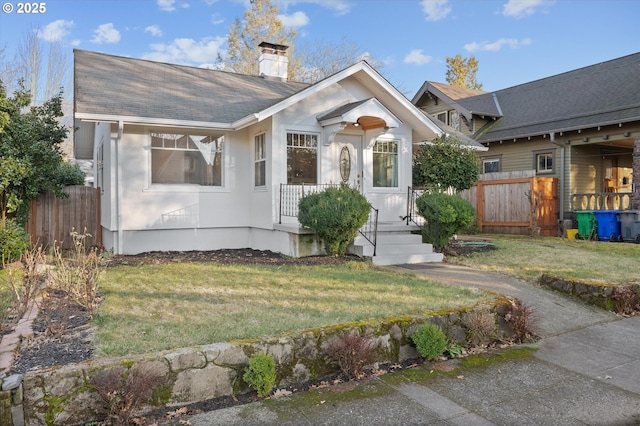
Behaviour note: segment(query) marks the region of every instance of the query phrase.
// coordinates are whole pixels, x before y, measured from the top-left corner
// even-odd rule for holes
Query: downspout
[[[564,207],[565,185],[565,145],[555,141],[555,132],[550,132],[550,139],[551,143],[561,148],[560,155],[561,153],[560,170],[560,186],[559,190],[560,194],[559,207],[560,210],[559,215],[559,220],[561,224],[564,219]]]
[[[117,232],[117,247],[116,254],[123,254],[123,234],[122,223],[121,200],[121,185],[122,167],[120,159],[120,151],[119,147],[123,136],[123,130],[124,124],[122,120],[118,120],[118,134],[115,147],[116,149],[116,162],[117,166],[116,171],[116,210]]]

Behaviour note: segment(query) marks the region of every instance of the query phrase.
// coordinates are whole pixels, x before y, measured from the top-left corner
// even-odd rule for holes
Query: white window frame
[[[400,140],[394,139],[377,139],[374,143],[371,149],[372,151],[372,175],[372,186],[375,190],[390,189],[395,189],[399,188],[400,170],[400,159],[399,155],[400,149]],[[395,155],[395,161],[392,161],[392,166],[395,171],[395,177],[394,175],[395,184],[382,186],[377,184],[375,167],[376,163],[376,154],[381,155]],[[375,150],[378,144],[384,144],[384,148],[379,151]],[[388,147],[392,144],[395,145],[395,151],[389,151]]]
[[[320,137],[320,133],[301,130],[287,130],[285,133],[285,151],[286,173],[285,177],[287,184],[304,184],[315,185],[319,183],[320,179],[320,169],[319,165],[320,155],[319,149]],[[307,181],[311,179],[302,178],[302,173],[298,176],[292,176],[290,181],[290,172],[297,175],[296,171],[293,170],[289,171],[289,157],[288,153],[289,149],[303,149],[310,150],[315,152],[315,177],[313,182]],[[304,136],[304,140],[300,139]]]
[[[489,163],[497,163],[497,170],[494,172],[500,172],[501,170],[501,157],[484,157],[480,160],[482,160],[482,173],[495,173],[493,172],[487,172],[486,169],[485,165]]]
[[[254,136],[254,188],[265,188],[267,184],[267,169],[266,165],[267,161],[266,133],[262,132]],[[258,178],[261,173],[262,175],[262,183],[258,184]],[[259,144],[261,146],[259,149]]]
[[[148,165],[149,163],[148,174],[148,186],[144,191],[161,192],[226,192],[225,185],[225,180],[226,158],[227,153],[225,135],[209,135],[197,132],[175,132],[158,129],[152,130],[148,133],[149,146]],[[169,150],[172,148],[159,147],[153,147],[152,136],[157,134],[180,136],[189,136],[210,137],[216,139],[222,139],[221,144],[221,148],[215,151],[221,155],[220,161],[221,173],[219,185],[204,185],[193,183],[159,183],[153,181],[153,150],[165,149]],[[173,148],[174,149],[195,152],[196,149]],[[190,159],[188,164],[185,158],[185,167],[192,164]]]
[[[537,174],[553,174],[555,171],[555,152],[552,150],[542,150],[538,151],[534,151],[533,159],[534,163],[533,167]],[[543,168],[540,167],[540,157],[550,158],[551,162],[551,167],[547,167]],[[549,164],[546,160],[545,165]]]

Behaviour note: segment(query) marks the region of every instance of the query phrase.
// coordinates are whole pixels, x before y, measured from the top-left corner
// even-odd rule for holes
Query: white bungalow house
[[[322,243],[297,223],[297,204],[302,194],[321,189],[322,185],[346,182],[359,189],[375,209],[366,228],[351,248],[354,253],[373,257],[374,263],[385,264],[439,261],[443,258],[409,232],[414,228],[405,220],[411,184],[412,146],[440,135],[444,131],[363,60],[315,84],[286,81],[287,68],[286,46],[263,43],[259,77],[142,60],[79,50],[74,51],[74,94],[76,128],[75,152],[77,159],[94,159],[94,186],[101,188],[101,217],[104,247],[118,254],[133,254],[149,251],[178,251],[247,248],[270,250],[294,257],[323,253]]]

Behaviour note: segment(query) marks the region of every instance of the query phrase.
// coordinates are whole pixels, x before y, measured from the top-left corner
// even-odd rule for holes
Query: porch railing
[[[419,197],[424,194],[427,190],[423,189],[408,187],[407,208],[407,214],[405,218],[407,226],[411,222],[419,227],[424,235],[425,226],[429,226],[429,234],[437,241],[439,241],[440,234],[439,221],[439,213],[437,209],[425,202],[426,207],[431,210],[435,219],[433,224],[430,225],[424,217],[419,214],[416,202]]]
[[[373,256],[376,256],[377,242],[378,220],[378,209],[371,206],[369,214],[367,221],[359,231],[359,232],[373,247]]]
[[[571,210],[627,210],[631,209],[631,192],[620,192],[616,193],[612,192],[605,192],[601,193],[577,193],[571,195]]]
[[[328,183],[330,184],[280,184],[280,200],[279,223],[282,224],[282,217],[297,217],[299,212],[299,201],[306,195],[319,192],[332,187],[339,187],[341,184]],[[375,257],[377,245],[378,217],[378,210],[371,205],[368,220],[358,232],[373,246]]]

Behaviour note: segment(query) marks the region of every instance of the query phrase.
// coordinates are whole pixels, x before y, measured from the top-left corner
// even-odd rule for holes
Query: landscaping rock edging
[[[610,284],[587,282],[565,277],[560,277],[547,274],[543,274],[540,279],[540,284],[547,287],[578,298],[587,303],[604,309],[610,311],[616,312],[618,307],[618,300],[615,298],[617,289],[624,287],[629,288],[640,296],[640,283],[620,284]]]
[[[160,406],[179,406],[219,397],[245,393],[251,391],[241,378],[251,355],[258,352],[269,352],[276,360],[277,375],[276,388],[329,376],[338,370],[324,354],[325,343],[332,337],[355,331],[376,341],[376,363],[399,363],[405,360],[420,358],[410,338],[417,326],[427,322],[438,325],[452,342],[465,344],[469,330],[465,327],[465,316],[479,309],[490,312],[495,317],[500,339],[513,337],[513,330],[504,317],[512,310],[512,300],[502,298],[489,305],[478,305],[474,307],[440,312],[430,315],[365,321],[307,330],[300,333],[271,338],[214,344],[130,357],[92,359],[81,363],[49,368],[25,374],[21,386],[12,392],[20,394],[24,409],[24,413],[13,413],[13,426],[24,424],[28,426],[51,424],[71,425],[99,419],[102,402],[91,382],[98,373],[114,368],[136,368],[162,377],[161,384],[153,388],[152,404],[141,408],[136,414],[142,414]]]

